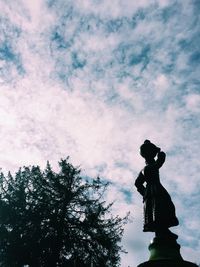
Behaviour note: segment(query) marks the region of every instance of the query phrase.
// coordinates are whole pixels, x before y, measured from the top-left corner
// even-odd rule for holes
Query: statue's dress
[[[150,164],[146,165],[142,171],[139,174],[135,182],[135,187],[136,185],[138,191],[143,195],[144,205],[144,227],[143,231],[150,231],[155,232],[169,227],[178,225],[178,220],[175,213],[175,207],[168,192],[162,185],[159,178],[159,169],[163,164],[165,160],[165,152],[158,152],[158,159]],[[146,181],[146,187],[143,185]]]

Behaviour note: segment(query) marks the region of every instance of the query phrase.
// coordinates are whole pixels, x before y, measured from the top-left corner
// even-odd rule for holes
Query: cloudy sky
[[[37,164],[44,167],[48,159],[56,169],[58,160],[69,155],[73,164],[80,165],[84,173],[92,177],[99,175],[112,183],[109,190],[108,201],[115,200],[114,212],[123,216],[127,211],[131,212],[131,220],[125,229],[123,244],[128,253],[122,256],[122,267],[134,267],[143,261],[147,261],[149,255],[147,247],[154,234],[142,232],[142,200],[134,187],[134,181],[144,162],[138,153],[139,147],[145,139],[151,139],[167,153],[167,160],[161,171],[162,182],[172,196],[181,225],[173,229],[179,236],[183,258],[199,263],[200,239],[200,212],[199,145],[200,81],[199,77],[200,49],[200,0],[111,0],[36,0],[32,1],[20,0],[0,0],[0,157],[0,165],[5,172],[9,170],[14,172],[19,166]]]

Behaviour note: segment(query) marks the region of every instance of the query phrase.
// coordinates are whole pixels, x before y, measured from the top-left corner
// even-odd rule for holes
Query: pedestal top
[[[152,260],[145,262],[140,264],[140,265],[137,266],[140,267],[199,267],[195,264],[187,261],[181,260],[177,260],[179,261],[173,260]]]

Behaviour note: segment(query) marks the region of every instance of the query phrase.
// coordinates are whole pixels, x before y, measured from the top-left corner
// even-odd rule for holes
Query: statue
[[[193,263],[184,260],[180,253],[180,245],[176,241],[178,236],[170,231],[169,228],[173,226],[177,226],[179,223],[175,213],[175,207],[168,192],[163,186],[160,181],[159,170],[162,166],[164,164],[166,155],[162,150],[147,139],[140,147],[140,154],[145,160],[146,164],[142,171],[139,174],[135,182],[138,191],[143,196],[144,210],[144,225],[143,232],[155,232],[155,236],[148,247],[150,252],[149,260],[138,265],[138,267],[197,267],[197,265]]]
[[[143,196],[144,210],[144,225],[143,232],[155,232],[155,237],[167,237],[177,239],[178,236],[170,231],[169,228],[173,226],[177,226],[179,223],[175,213],[175,207],[168,192],[163,186],[160,181],[159,174],[159,170],[162,166],[164,164],[166,155],[161,149],[152,143],[148,139],[140,146],[140,152],[141,156],[145,159],[146,165],[139,174],[135,182],[135,185],[140,194]],[[143,185],[146,181],[146,186]]]

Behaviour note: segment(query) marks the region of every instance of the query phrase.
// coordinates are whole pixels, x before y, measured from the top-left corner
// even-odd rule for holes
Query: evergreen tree
[[[6,178],[2,172],[0,176],[0,266],[5,267],[21,267],[25,265],[32,267],[76,267],[84,267],[88,266],[101,267],[108,266],[110,267],[119,266],[120,260],[119,253],[123,250],[119,244],[123,231],[123,224],[127,222],[127,217],[121,218],[117,216],[113,216],[110,211],[112,204],[106,204],[103,197],[108,184],[103,183],[98,177],[90,182],[81,177],[80,169],[75,167],[69,163],[68,158],[59,162],[60,169],[59,173],[55,173],[48,162],[46,168],[43,172],[38,166],[28,167],[19,170],[14,177],[9,173]]]

